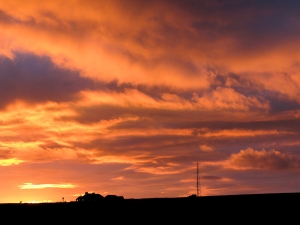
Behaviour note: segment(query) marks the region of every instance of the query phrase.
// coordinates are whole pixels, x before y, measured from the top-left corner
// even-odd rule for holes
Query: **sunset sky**
[[[73,201],[86,191],[103,195],[114,194],[130,198],[171,197],[187,196],[196,193],[196,162],[199,162],[201,192],[203,196],[217,195],[286,192],[300,192],[300,1],[296,0],[138,0],[0,0],[0,202],[61,201],[63,196],[66,201]]]

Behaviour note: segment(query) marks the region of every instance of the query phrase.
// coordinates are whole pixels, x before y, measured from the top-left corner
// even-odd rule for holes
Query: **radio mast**
[[[200,181],[199,170],[199,166],[197,161],[197,165],[196,180],[196,184],[197,192],[197,196],[201,196],[201,190]]]

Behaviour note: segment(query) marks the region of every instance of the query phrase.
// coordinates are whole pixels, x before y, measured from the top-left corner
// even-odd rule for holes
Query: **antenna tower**
[[[196,184],[197,192],[197,196],[201,196],[201,190],[200,181],[199,170],[199,166],[197,161],[197,165],[196,180]]]

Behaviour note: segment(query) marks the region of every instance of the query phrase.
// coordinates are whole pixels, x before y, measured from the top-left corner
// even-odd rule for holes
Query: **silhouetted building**
[[[85,202],[100,201],[104,199],[104,197],[102,195],[98,194],[85,192],[85,195],[81,196],[80,196],[75,200],[78,202]]]
[[[191,194],[193,195],[188,196],[188,198],[195,198],[199,197],[195,194]]]
[[[125,198],[123,196],[109,195],[108,194],[105,198],[105,199],[112,200],[122,200]]]

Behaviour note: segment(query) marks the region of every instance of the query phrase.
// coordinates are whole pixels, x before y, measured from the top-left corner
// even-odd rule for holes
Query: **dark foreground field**
[[[145,199],[104,200],[100,202],[87,202],[51,203],[29,204],[0,204],[0,215],[3,217],[9,217],[11,222],[16,221],[22,221],[41,222],[43,225],[46,221],[59,224],[66,221],[69,224],[82,222],[85,224],[114,224],[117,222],[136,222],[140,224],[156,224],[176,222],[185,224],[189,224],[196,220],[197,225],[205,221],[209,221],[238,222],[242,224],[249,224],[246,222],[254,222],[258,224],[269,221],[285,222],[294,220],[299,222],[300,214],[300,193],[287,193],[283,194],[267,194],[245,195],[221,196],[215,196],[188,198],[167,198]]]

